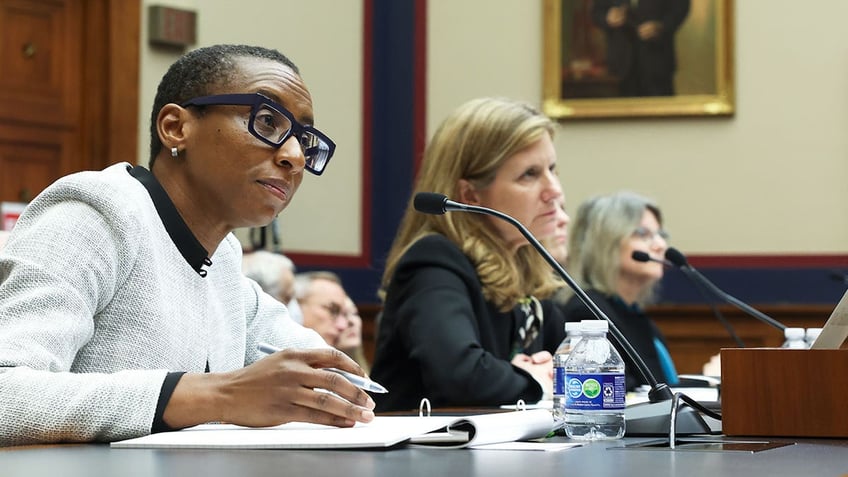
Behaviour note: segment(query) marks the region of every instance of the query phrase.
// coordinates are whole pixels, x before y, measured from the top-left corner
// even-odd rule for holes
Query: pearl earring
[[[176,146],[171,148],[171,155],[173,158],[177,158],[179,155],[179,151],[177,147]]]

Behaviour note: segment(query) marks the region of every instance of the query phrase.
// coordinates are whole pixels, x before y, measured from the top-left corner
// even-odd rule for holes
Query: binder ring
[[[429,399],[425,398],[422,398],[419,405],[419,417],[430,417],[431,413],[431,405]],[[425,412],[425,407],[426,409],[426,415]]]

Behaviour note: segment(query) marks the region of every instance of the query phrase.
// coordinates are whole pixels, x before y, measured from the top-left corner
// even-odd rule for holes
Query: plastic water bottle
[[[807,349],[808,346],[805,340],[805,328],[792,328],[788,327],[784,329],[785,341],[781,347],[789,349]]]
[[[805,336],[805,340],[808,348],[810,348],[821,333],[823,328],[807,328]]]
[[[553,403],[552,412],[555,420],[560,420],[564,418],[566,397],[565,365],[570,354],[581,338],[581,333],[580,329],[581,323],[577,322],[569,322],[565,324],[565,337],[558,347],[554,355],[553,362],[554,369],[553,384]]]
[[[573,350],[566,364],[566,398],[564,428],[569,438],[581,440],[605,440],[622,438],[625,432],[625,418],[624,413],[626,388],[625,381],[625,364],[618,352],[607,338],[608,324],[605,320],[586,320],[581,323],[582,338]]]

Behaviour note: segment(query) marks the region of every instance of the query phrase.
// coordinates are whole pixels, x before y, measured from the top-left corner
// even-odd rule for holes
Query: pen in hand
[[[337,373],[356,386],[364,390],[379,393],[388,393],[387,389],[378,383],[366,378],[349,372],[334,368],[323,368],[324,370]],[[280,350],[280,349],[269,344],[265,343],[259,343],[257,349],[262,352],[267,354],[271,354]]]

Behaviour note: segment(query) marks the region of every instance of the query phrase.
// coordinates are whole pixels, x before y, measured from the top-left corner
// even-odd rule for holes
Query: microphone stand
[[[713,300],[708,297],[706,287],[698,280],[687,273],[683,273],[695,286],[695,288],[699,293],[706,303],[708,303],[713,313],[723,326],[731,337],[736,343],[738,347],[745,348],[744,343],[727,320],[716,306]],[[632,257],[635,261],[644,262],[653,261],[670,267],[675,265],[671,261],[663,259],[652,258],[648,253],[639,250],[632,252]]]
[[[612,321],[573,279],[526,227],[513,217],[493,209],[454,202],[441,194],[421,192],[414,197],[414,208],[420,212],[439,215],[449,211],[461,211],[493,216],[512,224],[567,284],[597,319],[602,319],[608,322],[610,331],[621,345],[625,352],[637,366],[639,372],[650,385],[649,403],[632,406],[625,409],[625,436],[668,436],[670,427],[676,427],[676,435],[697,434],[707,434],[713,431],[694,408],[687,407],[677,413],[676,423],[671,421],[671,405],[675,395],[667,384],[658,382],[640,356]],[[627,411],[632,408],[638,412],[632,412],[629,420]]]
[[[703,285],[718,297],[735,306],[747,314],[783,332],[786,326],[722,290],[703,275],[696,269],[690,265],[681,252],[673,248],[669,248],[666,252],[666,258],[674,265],[681,269],[685,274]]]
[[[699,281],[691,279],[691,277],[684,272],[685,275],[690,278],[693,282],[704,300],[708,303],[713,313],[720,322],[739,348],[745,348],[745,344],[729,322],[724,316],[713,301],[707,297],[705,288]]]
[[[658,382],[656,378],[649,371],[644,361],[611,320],[573,279],[534,236],[520,222],[508,215],[493,209],[456,203],[465,211],[495,216],[508,222],[515,226],[522,234],[575,293],[584,305],[588,307],[595,317],[608,322],[610,331],[622,346],[625,352],[637,365],[638,370],[650,387],[648,399],[652,402],[659,402],[673,399],[673,393],[667,384]]]

